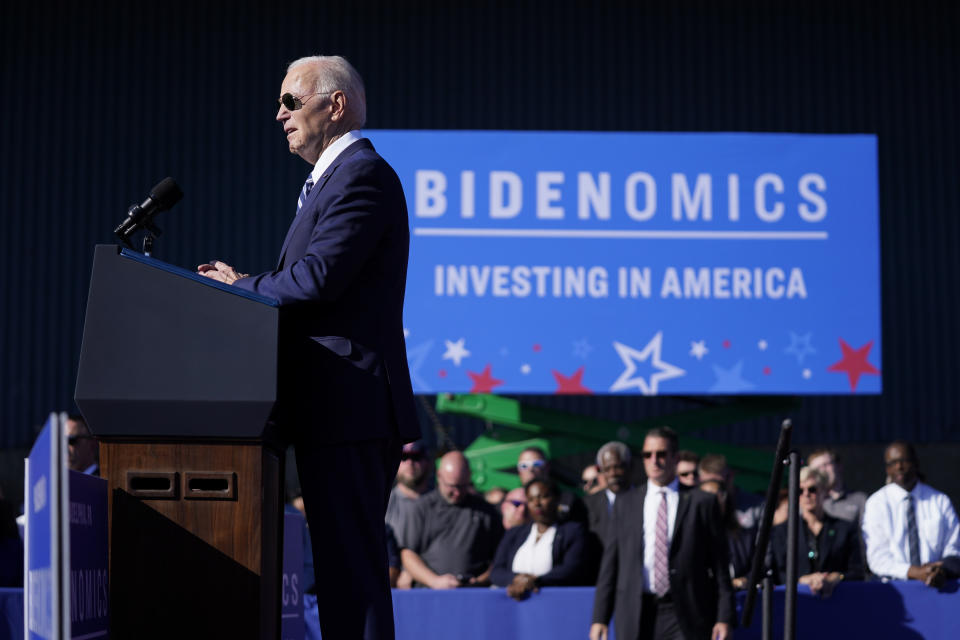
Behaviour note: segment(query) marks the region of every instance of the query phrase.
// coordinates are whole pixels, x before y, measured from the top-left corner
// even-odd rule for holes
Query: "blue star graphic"
[[[584,338],[573,342],[573,355],[583,359],[587,359],[594,348],[588,343],[587,339]]]
[[[711,392],[730,393],[735,393],[754,389],[755,385],[746,380],[742,376],[743,360],[739,360],[733,367],[728,370],[722,368],[715,364],[712,366],[716,381],[710,389]]]
[[[432,392],[431,386],[420,377],[419,370],[423,364],[432,348],[434,340],[428,340],[418,345],[407,349],[408,366],[413,388],[417,392]]]
[[[807,355],[816,354],[816,350],[811,345],[812,332],[800,335],[792,331],[789,331],[791,343],[783,352],[787,354],[795,355],[797,360],[798,365],[802,365]]]

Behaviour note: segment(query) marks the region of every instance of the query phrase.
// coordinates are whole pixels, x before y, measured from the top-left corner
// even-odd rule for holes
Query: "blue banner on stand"
[[[281,640],[303,640],[305,633],[303,591],[310,585],[304,585],[304,550],[303,537],[305,529],[304,519],[301,514],[288,512],[284,513],[283,564],[281,603]]]
[[[26,462],[25,479],[25,555],[24,606],[25,636],[27,640],[61,638],[62,605],[61,588],[62,558],[61,554],[60,533],[62,529],[61,515],[61,476],[64,465],[62,460],[61,441],[65,416],[52,413],[34,444]]]
[[[71,470],[67,472],[69,477],[69,525],[70,603],[71,637],[87,640],[107,637],[109,625],[107,505],[108,492],[106,480]]]
[[[878,229],[877,142],[875,136],[720,133],[640,133],[373,131],[368,135],[402,180],[410,213],[411,243],[404,322],[412,380],[416,392],[720,394],[821,394],[878,393],[882,390]]]

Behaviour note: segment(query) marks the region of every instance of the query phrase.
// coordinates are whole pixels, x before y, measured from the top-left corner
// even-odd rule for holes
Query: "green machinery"
[[[481,491],[496,486],[512,489],[520,485],[514,467],[520,452],[530,446],[541,447],[552,460],[579,454],[593,455],[604,442],[617,439],[639,452],[646,430],[666,423],[678,432],[681,448],[691,450],[699,454],[714,453],[725,455],[731,468],[736,471],[736,484],[746,490],[762,492],[766,489],[771,469],[771,453],[734,445],[691,438],[687,434],[707,427],[761,417],[775,416],[782,418],[797,408],[799,403],[795,398],[767,397],[740,399],[626,424],[525,405],[517,399],[494,395],[440,394],[437,398],[436,411],[473,416],[488,422],[488,430],[474,441],[464,452],[471,464],[474,485]]]

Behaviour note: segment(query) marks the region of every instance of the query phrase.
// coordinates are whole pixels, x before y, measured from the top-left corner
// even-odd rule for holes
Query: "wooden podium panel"
[[[277,638],[282,558],[281,456],[259,443],[236,444],[183,442],[120,442],[104,439],[100,446],[101,469],[112,497],[109,512],[112,597],[112,637],[188,637],[194,632],[206,637]]]

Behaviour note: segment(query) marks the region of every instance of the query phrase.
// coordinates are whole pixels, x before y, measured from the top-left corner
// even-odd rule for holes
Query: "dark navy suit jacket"
[[[536,582],[538,586],[567,586],[584,584],[585,563],[587,559],[587,535],[585,527],[579,522],[568,521],[558,523],[552,549],[553,568],[547,574],[537,577]],[[516,575],[512,569],[514,558],[519,549],[527,539],[534,524],[517,526],[507,530],[496,551],[491,577],[493,584],[500,586],[508,586]]]
[[[377,154],[369,140],[361,139],[345,149],[317,181],[289,229],[275,270],[236,281],[235,286],[278,300],[288,319],[287,348],[281,376],[283,401],[279,423],[295,430],[295,440],[321,445],[396,437],[409,441],[420,437],[406,357],[402,320],[409,242],[408,217],[401,184],[394,170]]]

